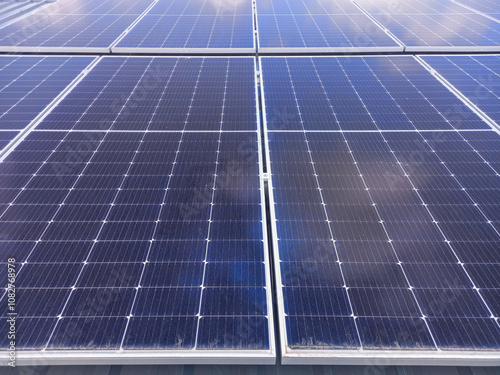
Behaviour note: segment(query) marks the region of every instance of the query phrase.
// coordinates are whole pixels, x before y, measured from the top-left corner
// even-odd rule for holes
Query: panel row
[[[125,1],[109,0],[102,2],[92,0],[83,4],[76,0],[46,4],[13,21],[0,21],[0,52],[60,52],[121,53],[223,53],[239,54],[254,53],[258,50],[262,53],[373,52],[500,51],[500,13],[493,3],[481,1],[457,2],[451,0],[419,2],[404,0],[395,5],[390,1],[360,0],[311,1],[267,0],[239,0],[235,1],[217,0],[210,1],[194,0],[129,0]]]

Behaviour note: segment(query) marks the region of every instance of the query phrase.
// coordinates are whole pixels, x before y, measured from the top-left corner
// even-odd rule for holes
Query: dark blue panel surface
[[[267,128],[272,131],[287,130],[430,130],[473,129],[490,129],[485,123],[440,83],[423,67],[411,57],[385,57],[347,58],[318,57],[314,58],[262,58]]]
[[[43,129],[105,130],[194,130],[198,131],[229,130],[256,130],[256,112],[254,66],[254,61],[249,58],[221,59],[131,58],[109,57],[103,59],[51,113],[38,128]],[[147,144],[145,151],[151,152],[141,156],[141,161],[167,165],[170,161],[165,155],[159,154],[153,144]],[[121,165],[117,151],[125,151],[121,142],[118,150],[112,142],[105,150],[116,154],[107,155],[105,159],[116,163],[114,170],[119,171],[127,167],[126,163]],[[164,176],[168,174],[157,165],[147,175]],[[101,174],[109,174],[114,172],[101,165]],[[194,169],[197,160],[189,160],[188,169]],[[135,144],[131,143],[132,148],[125,149],[133,154]],[[208,155],[199,154],[199,159],[204,160]],[[214,160],[215,154],[211,153],[210,157]]]
[[[118,43],[116,47],[163,48],[245,48],[250,49],[254,48],[253,18],[252,14],[233,14],[229,13],[193,15],[171,15],[168,11],[166,15],[148,14]]]

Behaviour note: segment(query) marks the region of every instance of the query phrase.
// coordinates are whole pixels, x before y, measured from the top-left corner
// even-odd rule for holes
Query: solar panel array
[[[283,364],[500,364],[500,158],[500,56],[468,53],[500,51],[500,10],[493,0],[402,0],[397,2],[368,0],[57,0],[8,21],[1,16],[30,2],[0,1],[0,181],[0,264],[16,258],[16,352],[18,364],[142,364],[161,363],[272,364],[276,359],[278,342]],[[6,308],[2,313],[2,331],[9,330]],[[1,335],[1,348],[9,348],[8,335]],[[0,304],[7,304],[7,289],[0,296]]]

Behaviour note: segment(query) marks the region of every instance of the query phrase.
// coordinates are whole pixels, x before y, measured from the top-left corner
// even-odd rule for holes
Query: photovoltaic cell
[[[0,71],[1,75],[0,82],[0,130],[21,130],[27,127],[34,118],[47,107],[50,102],[55,98],[93,61],[94,57],[81,57],[15,56],[1,56],[0,61]],[[16,136],[19,132],[2,132],[2,148],[12,139]]]
[[[153,51],[176,52],[203,51],[207,53],[211,51],[240,52],[255,52],[252,5],[250,1],[227,2],[223,0],[209,1],[192,0],[187,2],[174,1],[156,3],[144,18],[112,49],[116,52],[133,52],[137,48]]]
[[[410,98],[415,105],[423,101],[406,93],[407,84],[432,102],[454,104],[450,96],[442,97],[441,84],[407,57],[331,57],[297,58],[262,58],[265,116],[269,156],[268,170],[271,174],[271,215],[276,235],[275,241],[279,311],[283,358],[286,363],[312,363],[320,357],[325,362],[359,363],[360,358],[402,358],[394,362],[451,361],[458,355],[471,361],[480,357],[492,356],[500,346],[500,328],[497,314],[498,271],[500,232],[496,192],[500,186],[498,155],[500,135],[492,130],[461,130],[452,119],[436,120],[433,130],[427,128],[425,117],[411,119],[411,129],[401,122],[401,127],[383,128],[378,125],[387,107],[383,105],[384,95],[392,96],[398,90],[397,98]],[[353,115],[369,112],[371,128],[346,128],[340,110],[347,106]],[[331,126],[318,132],[306,121],[313,113],[322,116],[322,122]],[[272,79],[289,83],[281,87],[282,101],[268,101],[275,91]],[[353,95],[341,83],[344,79],[357,83]],[[272,120],[278,112],[284,120],[284,127],[276,128]],[[365,97],[362,93],[375,87],[385,88]],[[388,81],[370,78],[381,72]],[[324,106],[315,93],[322,95],[329,105]],[[341,97],[348,102],[341,106],[334,105]],[[353,67],[341,73],[339,67]],[[358,124],[368,121],[360,115]],[[430,110],[420,108],[422,114]]]
[[[500,57],[496,55],[491,56],[427,56],[422,58],[434,69],[492,119],[500,126]]]
[[[96,86],[83,80],[61,104],[80,114],[78,132],[63,112],[54,111],[46,121],[52,124],[47,131],[44,120],[0,164],[0,246],[3,262],[14,256],[19,267],[16,287],[24,301],[17,320],[18,358],[36,356],[44,349],[44,358],[55,361],[63,356],[91,358],[97,350],[105,352],[109,362],[174,360],[180,356],[209,360],[274,362],[274,354],[268,266],[260,175],[259,136],[256,115],[254,60],[250,58],[123,58],[108,57],[101,60],[87,77],[103,80],[104,86]],[[122,96],[111,115],[116,118],[138,105],[146,118],[134,120],[142,126],[134,131],[95,128],[95,117],[84,117],[96,101],[115,100],[116,92]],[[253,111],[253,127],[240,131],[226,131],[226,118],[229,125],[240,109]],[[184,110],[183,118],[163,119],[162,131],[153,130],[155,114],[165,108]],[[206,131],[200,131],[200,103],[205,111],[218,110],[218,117],[205,120]],[[241,87],[233,74],[250,85]],[[107,79],[114,68],[116,80]],[[156,71],[155,81],[147,78]],[[110,116],[110,124],[120,124]],[[230,91],[236,85],[239,91]]]
[[[259,48],[261,52],[297,52],[310,53],[314,50],[326,52],[343,51],[367,51],[371,50],[398,51],[403,50],[393,39],[374,23],[352,3],[313,1],[309,5],[304,2],[290,2],[286,0],[266,0],[257,2]]]

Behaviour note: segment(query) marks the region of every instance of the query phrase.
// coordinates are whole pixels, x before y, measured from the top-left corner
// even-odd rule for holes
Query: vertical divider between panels
[[[426,62],[418,55],[413,55],[414,59],[421,65],[435,78],[460,100],[478,116],[485,122],[494,130],[500,134],[500,124],[498,124],[464,95],[458,89],[435,70]]]
[[[102,58],[102,55],[94,59],[69,85],[40,112],[38,116],[33,119],[28,126],[21,131],[0,153],[0,162],[2,162],[8,155],[12,151],[30,134],[32,130],[36,128],[43,120],[80,82],[99,62]]]
[[[263,128],[263,123],[262,102],[263,92],[261,89],[261,74],[259,61],[257,57],[254,57],[254,71],[257,123],[258,159],[260,179],[260,192],[263,235],[262,237],[264,253],[265,271],[266,295],[267,312],[269,336],[270,348],[271,352],[277,359],[279,355],[279,334],[277,322],[278,316],[275,302],[274,263],[272,254],[273,250],[271,239],[273,234],[270,226],[272,222],[269,213],[268,184],[267,165],[266,167],[267,159],[265,141],[268,137]]]
[[[286,324],[285,320],[280,318],[285,316],[284,311],[284,306],[283,291],[281,287],[281,276],[280,261],[278,251],[278,243],[273,191],[272,180],[272,173],[270,165],[269,141],[268,134],[264,93],[264,84],[262,74],[262,57],[255,57],[258,59],[260,76],[259,93],[260,91],[259,100],[260,112],[262,120],[261,126],[263,135],[262,144],[262,150],[265,157],[266,169],[266,173],[261,176],[265,185],[266,205],[266,216],[268,228],[269,263],[272,279],[271,285],[272,289],[273,304],[275,313],[275,324],[276,356],[279,360],[286,351],[286,344],[287,340],[286,333]]]

